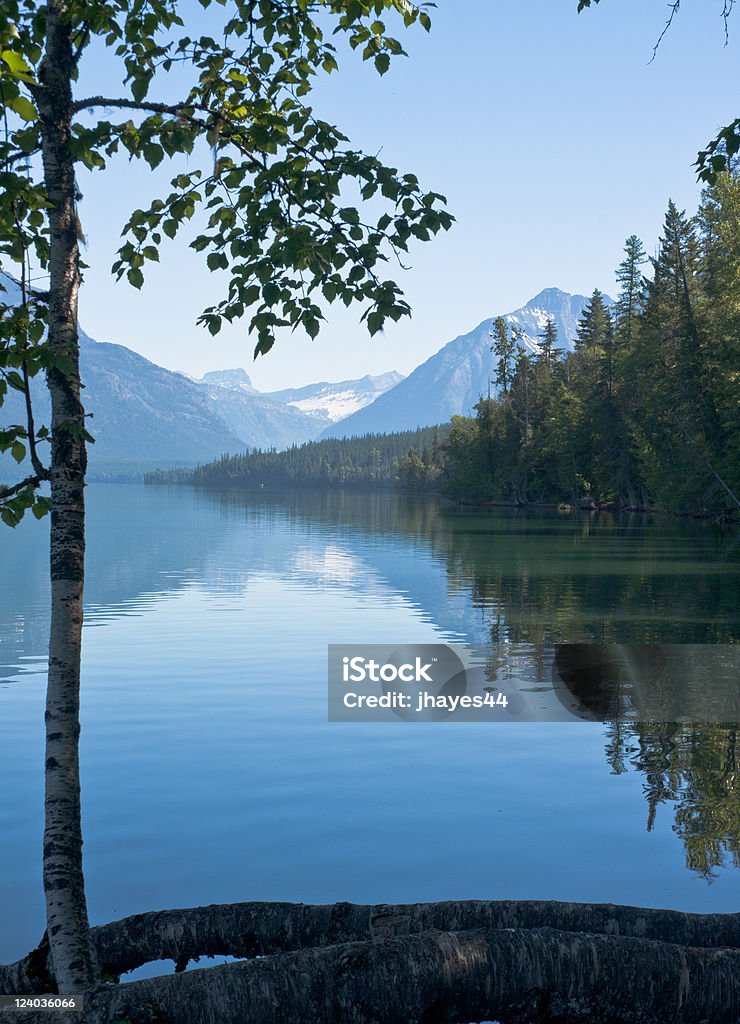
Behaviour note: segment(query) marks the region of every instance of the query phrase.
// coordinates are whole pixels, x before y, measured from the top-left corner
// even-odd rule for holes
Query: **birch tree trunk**
[[[43,865],[48,937],[55,981],[60,993],[80,993],[94,984],[95,972],[84,891],[79,770],[79,702],[85,535],[84,487],[86,466],[84,411],[80,399],[79,352],[77,306],[80,279],[74,167],[71,143],[73,54],[66,0],[51,0],[46,8],[46,45],[40,72],[39,106],[41,118],[44,177],[49,202],[50,250],[50,280],[48,342],[56,364],[47,371],[52,410],[50,575],[51,579],[51,619],[46,713],[45,810]]]

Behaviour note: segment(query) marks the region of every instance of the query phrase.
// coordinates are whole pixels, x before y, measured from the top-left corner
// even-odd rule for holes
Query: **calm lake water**
[[[86,875],[93,922],[149,909],[238,900],[394,902],[465,898],[533,898],[630,903],[698,911],[740,911],[740,798],[733,726],[606,727],[600,724],[329,724],[326,701],[327,643],[497,642],[531,659],[535,679],[560,641],[734,643],[740,639],[740,532],[680,521],[457,511],[431,500],[345,494],[244,497],[140,486],[98,485],[89,488],[90,527],[84,664],[82,759]],[[47,524],[32,521],[0,534],[0,962],[16,958],[37,943],[43,929],[41,878],[43,694],[48,619]]]

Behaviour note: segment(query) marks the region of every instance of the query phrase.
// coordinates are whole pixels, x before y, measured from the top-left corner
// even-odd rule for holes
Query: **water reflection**
[[[592,721],[628,720],[646,725],[673,722],[688,724],[702,724],[740,721],[740,645],[690,644],[628,644],[610,645],[577,643],[559,645],[555,652],[551,676],[554,693],[567,698],[566,706],[574,709],[576,716]]]
[[[534,828],[544,812],[537,805],[517,806],[516,784],[525,789],[524,779],[508,782],[510,796],[470,789],[467,775],[455,789],[455,772],[485,773],[471,758],[493,765],[492,739],[420,733],[402,742],[371,731],[362,740],[315,732],[324,709],[322,646],[331,641],[402,642],[464,642],[490,644],[489,679],[515,663],[532,694],[548,683],[560,644],[732,644],[740,636],[740,555],[737,532],[676,520],[465,512],[429,500],[365,494],[217,495],[174,489],[108,485],[90,488],[89,571],[86,595],[89,630],[104,629],[134,617],[152,623],[136,637],[137,666],[129,665],[125,647],[103,654],[87,633],[91,672],[112,680],[116,656],[127,670],[93,706],[99,715],[120,700],[132,723],[141,705],[115,687],[159,687],[145,723],[161,744],[188,715],[213,716],[223,703],[211,748],[195,733],[202,778],[233,748],[232,774],[252,755],[251,769],[264,785],[249,813],[269,814],[267,796],[282,777],[268,757],[284,731],[306,725],[308,740],[290,733],[296,749],[285,754],[287,769],[300,752],[302,785],[315,787],[296,812],[306,816],[306,835],[318,827],[311,817],[337,799],[335,745],[347,744],[347,772],[358,771],[344,815],[372,814],[379,834],[390,813],[380,794],[360,802],[356,792],[379,772],[377,750],[382,745],[384,761],[402,772],[413,748],[431,781],[487,835],[496,800]],[[691,869],[708,877],[722,866],[738,865],[740,827],[735,724],[651,725],[619,714],[607,729],[605,753],[610,770],[617,775],[639,774],[645,796],[647,828],[654,828],[659,807],[666,804]],[[22,688],[43,670],[48,622],[46,525],[32,522],[0,537],[0,696],[4,711],[20,705]],[[217,672],[173,685],[148,667],[186,661],[204,641],[212,645],[212,661],[240,682],[248,627],[265,631],[258,639],[286,656],[303,684],[316,686],[315,705],[295,683],[294,724],[265,703],[256,719],[264,737],[231,738],[226,684]],[[578,800],[588,726],[572,740],[571,762],[541,766],[543,777],[559,770]],[[155,788],[159,761],[151,778],[133,774],[131,822]],[[601,786],[591,814],[600,815],[593,836],[610,825],[612,790]],[[290,593],[309,595],[324,617],[297,622]],[[386,871],[378,866],[379,892],[336,892],[336,898],[393,898]],[[352,636],[337,636],[339,600],[353,599]],[[410,799],[397,809],[398,820],[416,820],[423,806]],[[569,832],[588,827],[581,807],[572,807]],[[167,604],[182,609],[176,633],[168,634]],[[347,821],[335,823],[325,849],[335,849]],[[458,841],[452,836],[420,843],[420,851]],[[130,644],[130,634],[118,630],[109,643]],[[271,671],[266,661],[249,666],[257,674]],[[455,894],[452,884],[425,898]],[[409,636],[410,608],[418,635]],[[155,745],[136,757],[156,757]],[[457,894],[474,895],[466,881]],[[408,885],[397,898],[414,898]],[[246,604],[252,617],[237,620]],[[635,903],[651,899],[634,891]]]
[[[416,553],[444,561],[447,593],[422,589],[412,575],[400,579],[391,564],[381,566],[387,579],[412,592],[438,623],[467,641],[491,641],[486,675],[493,682],[509,671],[532,682],[531,693],[555,674],[572,680],[571,694],[586,701],[588,717],[609,722],[605,754],[614,774],[623,774],[629,764],[643,775],[648,831],[653,829],[659,804],[673,805],[675,831],[684,844],[687,867],[709,879],[722,865],[740,866],[740,782],[737,764],[737,728],[740,687],[738,648],[729,647],[740,639],[740,548],[738,532],[706,524],[641,516],[569,516],[461,511],[415,498],[331,493],[285,497],[285,506],[293,515],[314,517],[375,536],[401,535]],[[226,506],[245,502],[242,494],[232,493],[218,496]],[[463,595],[464,614],[449,619],[453,601]],[[605,652],[618,652],[620,665],[604,664]],[[631,687],[618,689],[614,680],[624,678],[626,665]]]
[[[653,830],[659,805],[674,804],[674,829],[684,844],[687,867],[708,879],[714,877],[716,870],[730,863],[740,869],[740,776],[738,772],[737,725],[705,725],[688,727],[670,723],[650,726],[619,721],[609,726],[606,753],[614,774],[624,774],[629,764],[640,772],[644,779],[643,790],[647,804],[647,830]]]

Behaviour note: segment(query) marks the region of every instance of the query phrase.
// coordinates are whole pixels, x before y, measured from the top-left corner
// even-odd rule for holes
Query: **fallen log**
[[[304,1024],[423,1024],[498,1020],[505,1024],[736,1024],[740,1019],[740,950],[685,947],[654,940],[616,935],[596,935],[539,928],[454,932],[435,932],[306,949],[291,953],[106,987],[88,996],[84,1024],[109,1024],[120,1019],[139,1024]]]
[[[583,904],[546,901],[450,901],[403,905],[361,905],[346,903],[324,905],[254,902],[157,911],[127,917],[92,929],[93,943],[103,974],[115,978],[150,962],[170,959],[181,969],[200,957],[223,955],[246,958],[376,938],[388,938],[431,931],[456,932],[477,929],[533,929],[546,927],[563,931],[641,938],[691,947],[740,947],[740,914],[689,914],[676,911],[603,904]],[[12,965],[0,966],[0,994],[29,994],[53,991],[53,980],[48,959],[48,945],[43,943],[33,953]]]

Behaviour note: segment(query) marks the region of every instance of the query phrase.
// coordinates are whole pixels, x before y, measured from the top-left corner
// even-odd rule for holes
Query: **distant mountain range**
[[[403,378],[395,372],[336,384],[325,383],[264,395],[254,388],[244,369],[214,371],[197,380],[162,367],[121,345],[97,342],[80,330],[81,374],[85,387],[82,400],[91,417],[89,429],[97,441],[90,448],[90,476],[139,476],[148,469],[190,466],[250,448],[284,448],[316,438],[336,416],[359,410]],[[22,395],[11,390],[0,410],[0,425],[25,422]],[[49,423],[49,395],[40,377],[33,382],[37,423]],[[18,285],[4,274],[0,276],[6,292],[0,292],[0,303],[13,304],[21,300]],[[0,479],[16,477],[9,456],[0,456]]]
[[[489,317],[473,330],[451,341],[394,387],[369,405],[326,429],[321,438],[359,436],[368,433],[401,431],[446,422],[455,414],[470,414],[481,396],[487,394],[493,373],[490,331],[494,317]],[[557,327],[560,347],[571,350],[577,331],[577,324],[588,299],[580,295],[571,295],[554,287],[541,292],[522,307],[504,316],[505,320],[522,331],[524,344],[532,351],[537,351],[539,336],[550,316]]]
[[[199,390],[213,416],[221,420],[239,440],[238,451],[245,448],[280,449],[314,439],[336,419],[362,408],[403,378],[400,374],[390,373],[376,377],[366,376],[360,380],[335,383],[324,382],[300,388],[268,393],[258,392],[243,368],[208,372],[200,380],[179,374]]]
[[[284,448],[320,437],[338,437],[403,430],[445,422],[454,414],[470,413],[481,395],[487,392],[492,371],[489,334],[491,317],[470,332],[449,343],[406,378],[395,372],[334,383],[325,382],[267,393],[258,392],[243,369],[212,371],[199,379],[161,367],[121,345],[97,342],[81,331],[81,372],[85,386],[83,401],[91,416],[90,429],[97,441],[90,449],[91,476],[137,477],[149,469],[191,466],[250,448]],[[548,315],[555,320],[562,347],[571,347],[586,299],[549,288],[505,318],[524,332],[525,343],[534,349]],[[0,425],[24,421],[23,396],[11,390],[0,410]],[[49,422],[49,400],[43,380],[36,379],[34,386],[37,423]],[[5,292],[0,292],[0,303],[19,302],[19,285],[6,275],[0,275]],[[8,456],[0,456],[0,479],[16,477]]]
[[[309,415],[320,416],[332,422],[337,422],[366,407],[403,380],[403,375],[394,370],[384,374],[373,376],[368,375],[358,380],[349,380],[336,383],[324,382],[303,387],[269,393],[270,398],[283,402],[304,412]]]

